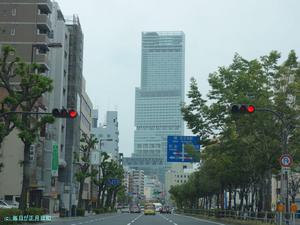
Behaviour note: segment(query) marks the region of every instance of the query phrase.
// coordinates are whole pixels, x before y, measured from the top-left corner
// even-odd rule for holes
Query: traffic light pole
[[[52,113],[46,112],[37,112],[21,111],[12,111],[8,112],[5,112],[1,114],[0,113],[0,118],[6,115],[13,114],[22,114],[37,115],[52,115]]]

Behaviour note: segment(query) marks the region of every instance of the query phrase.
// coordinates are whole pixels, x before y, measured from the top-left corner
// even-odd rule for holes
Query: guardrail
[[[241,220],[245,220],[260,221],[265,223],[274,224],[288,224],[292,225],[296,223],[295,222],[292,218],[294,216],[290,213],[282,213],[282,215],[276,212],[262,212],[240,211],[229,210],[213,209],[209,210],[205,209],[177,209],[176,212],[181,213],[190,214],[194,214],[219,218],[229,218]],[[300,218],[300,213],[296,213],[295,218]],[[282,218],[282,223],[280,223],[280,218]]]

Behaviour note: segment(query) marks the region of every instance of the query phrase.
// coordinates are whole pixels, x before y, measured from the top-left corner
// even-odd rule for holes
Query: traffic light
[[[242,104],[240,105],[232,105],[231,110],[232,113],[254,113],[255,111],[255,107],[254,105],[250,105]]]
[[[73,109],[68,110],[63,108],[63,109],[54,108],[52,111],[52,115],[55,117],[60,118],[69,118],[73,119],[77,117],[77,111]]]

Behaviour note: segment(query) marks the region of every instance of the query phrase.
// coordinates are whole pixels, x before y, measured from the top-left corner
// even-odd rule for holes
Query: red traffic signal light
[[[70,112],[68,113],[70,118],[76,118],[77,116],[77,111],[76,111],[72,109],[68,111]]]
[[[255,106],[253,105],[247,105],[243,104],[241,105],[232,105],[231,110],[232,113],[251,113],[255,112]]]
[[[77,111],[72,109],[68,110],[64,109],[60,109],[54,108],[52,111],[52,115],[57,118],[69,118],[73,119],[76,118],[78,113],[77,112]]]

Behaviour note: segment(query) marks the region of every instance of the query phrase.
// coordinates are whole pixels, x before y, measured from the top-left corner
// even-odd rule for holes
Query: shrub
[[[77,216],[85,216],[85,209],[83,208],[77,208],[76,210]]]
[[[97,209],[93,209],[93,211],[94,213],[99,214],[104,213],[104,209],[102,208],[95,208]]]
[[[18,209],[14,208],[10,209],[0,209],[0,224],[16,224],[19,222],[5,221],[6,216],[7,217],[9,217],[9,219],[12,219],[13,216],[16,216],[23,215],[22,211]]]
[[[24,211],[24,215],[35,215],[33,216],[38,215],[40,216],[45,214],[45,212],[43,208],[29,208]]]
[[[107,207],[104,208],[104,213],[105,213],[109,212],[109,208]]]

